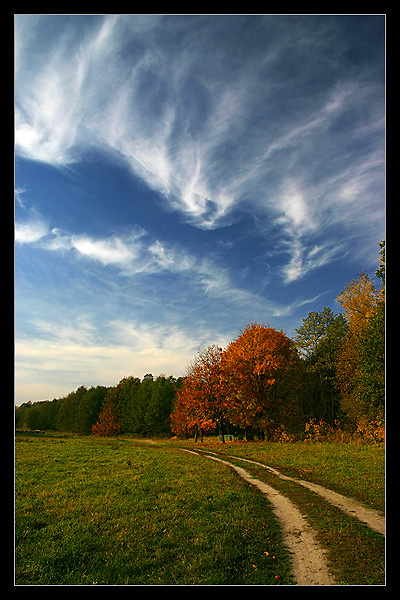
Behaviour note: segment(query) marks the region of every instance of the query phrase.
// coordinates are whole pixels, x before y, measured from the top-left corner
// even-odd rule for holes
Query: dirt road
[[[234,456],[229,457],[246,462],[251,463],[266,469],[274,474],[281,479],[292,481],[307,488],[316,493],[347,514],[356,518],[378,533],[385,535],[385,517],[381,512],[367,507],[352,498],[347,497],[339,493],[335,492],[317,484],[299,479],[286,476],[265,464]]]
[[[268,498],[281,525],[285,543],[293,555],[293,572],[297,585],[335,585],[335,580],[329,571],[324,550],[317,542],[315,533],[307,522],[305,518],[289,499],[267,484],[251,476],[247,471],[236,465],[220,458],[214,453],[201,450],[195,451],[179,448],[183,451],[219,462],[233,469],[248,483],[255,486]],[[295,482],[313,491],[346,513],[364,523],[374,530],[385,535],[385,517],[379,512],[368,508],[353,499],[313,483],[286,476],[268,465],[239,457],[227,455],[227,458],[238,460],[256,465],[266,469],[278,477]]]

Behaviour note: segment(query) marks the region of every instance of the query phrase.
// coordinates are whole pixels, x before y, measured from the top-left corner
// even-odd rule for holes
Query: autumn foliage
[[[282,400],[274,391],[277,387],[280,380],[293,359],[294,355],[293,343],[283,332],[257,324],[250,324],[239,337],[230,344],[224,352],[215,345],[200,353],[190,368],[182,389],[178,392],[171,424],[173,431],[180,435],[199,431],[204,432],[216,429],[221,433],[236,426],[242,428],[246,434],[247,428],[256,428],[264,433],[277,413]]]
[[[385,394],[385,263],[384,242],[380,244],[381,250],[380,268],[376,271],[376,275],[381,281],[380,289],[377,289],[372,280],[367,274],[362,273],[355,279],[351,281],[339,295],[337,299],[342,306],[344,314],[348,324],[348,333],[342,341],[336,362],[336,385],[340,392],[342,409],[354,420],[361,418],[366,418],[382,420],[384,412]]]
[[[185,435],[191,433],[201,433],[211,431],[218,425],[222,428],[222,423],[226,413],[226,403],[222,381],[222,350],[216,346],[211,346],[205,350],[200,352],[197,357],[190,366],[182,388],[178,390],[175,405],[175,409],[171,416],[171,429],[179,435]]]
[[[174,411],[171,416],[171,428],[177,435],[197,435],[213,431],[219,433],[224,441],[224,434],[242,435],[246,439],[255,432],[259,439],[291,441],[299,436],[309,441],[325,438],[350,439],[352,435],[372,440],[382,440],[384,436],[385,374],[385,265],[384,242],[381,242],[380,265],[375,274],[382,283],[378,289],[369,275],[362,273],[347,285],[337,298],[342,307],[342,314],[334,315],[330,308],[310,313],[296,331],[297,335],[292,341],[283,331],[258,324],[249,324],[238,338],[231,342],[224,351],[216,346],[200,352],[190,367],[176,398]]]
[[[99,436],[111,436],[119,434],[121,431],[121,424],[116,415],[116,400],[117,400],[115,388],[111,390],[104,403],[97,422],[92,428],[92,434]]]
[[[247,427],[254,427],[265,431],[276,412],[282,399],[274,393],[281,379],[293,356],[293,346],[291,341],[282,331],[256,324],[252,324],[246,328],[242,334],[226,348],[223,358],[223,382],[227,400],[227,410],[231,422],[246,430]]]

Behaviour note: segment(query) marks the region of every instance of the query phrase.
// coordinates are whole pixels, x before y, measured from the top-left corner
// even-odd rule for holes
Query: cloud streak
[[[282,306],[239,287],[232,282],[229,270],[218,265],[209,258],[198,257],[177,245],[168,244],[159,239],[155,240],[139,227],[137,231],[118,236],[114,235],[107,238],[94,238],[86,234],[69,234],[56,228],[50,230],[37,221],[16,224],[16,240],[18,244],[25,245],[29,244],[50,252],[64,253],[69,252],[79,260],[91,261],[102,267],[110,267],[117,269],[118,275],[125,278],[146,277],[167,273],[180,277],[189,285],[198,287],[202,294],[221,300],[231,305],[244,306],[253,311],[269,310],[271,316],[282,313]]]
[[[69,166],[96,148],[105,151],[129,165],[133,172],[164,197],[164,207],[177,211],[191,223],[206,230],[232,223],[239,210],[253,211],[266,220],[282,224],[293,244],[293,253],[282,273],[287,282],[304,275],[315,262],[303,260],[299,269],[290,267],[298,260],[300,244],[308,247],[310,234],[329,236],[332,223],[346,230],[353,221],[365,221],[370,233],[375,223],[368,215],[381,211],[384,182],[383,97],[368,69],[362,65],[351,79],[344,47],[334,60],[330,51],[338,22],[329,18],[319,22],[314,36],[309,40],[309,20],[259,17],[252,46],[245,37],[246,25],[255,21],[244,17],[222,17],[213,20],[200,17],[166,17],[146,18],[113,15],[67,22],[62,30],[49,31],[53,18],[36,18],[36,31],[50,35],[49,46],[58,35],[57,50],[46,56],[46,61],[32,60],[23,33],[31,17],[17,18],[16,150],[23,156],[54,165]],[[230,27],[230,42],[218,42],[220,33]],[[302,191],[287,196],[294,179]],[[370,111],[360,116],[360,100]],[[360,203],[366,203],[370,210],[359,210]],[[353,157],[355,145],[358,149],[356,161]],[[344,64],[347,68],[345,77],[341,74]]]

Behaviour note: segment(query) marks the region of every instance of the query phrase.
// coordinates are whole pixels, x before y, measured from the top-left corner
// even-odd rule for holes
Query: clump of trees
[[[259,439],[293,439],[296,435],[316,439],[322,432],[343,431],[343,427],[350,431],[366,432],[371,430],[371,422],[376,424],[375,430],[383,431],[385,400],[385,246],[383,241],[380,245],[380,268],[375,272],[380,282],[379,290],[367,274],[362,273],[341,292],[337,299],[343,310],[343,314],[335,314],[328,306],[318,312],[310,312],[296,331],[293,341],[284,332],[258,324],[250,324],[225,350],[212,346],[200,352],[189,368],[182,387],[178,390],[171,422],[172,430],[179,435],[201,435],[205,432],[218,431],[224,441],[224,434],[240,435],[247,439],[256,433]]]
[[[92,387],[89,389],[84,386],[80,386],[77,390],[73,391],[64,397],[50,401],[45,401],[33,403],[27,402],[16,408],[16,412],[15,421],[17,429],[68,431],[84,434],[90,433],[92,427],[96,421],[103,402],[109,389],[103,386]]]
[[[82,434],[111,435],[122,433],[141,435],[170,435],[170,414],[173,409],[175,393],[182,380],[161,375],[155,378],[150,374],[146,374],[142,381],[135,377],[128,377],[121,380],[117,386],[108,387],[100,386],[88,388],[82,386],[64,397],[50,401],[23,404],[16,408],[15,424],[17,429],[68,431]]]
[[[179,435],[197,434],[217,429],[222,437],[226,434],[237,434],[240,430],[246,439],[256,430],[260,434],[266,434],[279,423],[288,421],[292,416],[291,395],[288,390],[288,379],[292,366],[296,360],[294,344],[283,332],[257,324],[250,324],[237,339],[231,342],[225,351],[215,346],[210,346],[207,350],[200,352],[190,367],[182,388],[178,391],[171,423],[173,431]],[[282,411],[284,390],[286,391],[285,409]]]
[[[16,409],[16,427],[23,429],[46,429],[100,435],[134,434],[144,436],[168,435],[195,436],[216,432],[224,439],[225,435],[272,440],[318,439],[334,432],[354,431],[365,439],[381,439],[384,434],[385,388],[385,243],[380,242],[380,264],[375,273],[380,283],[378,288],[368,274],[362,273],[347,285],[337,298],[344,313],[334,314],[330,307],[307,314],[292,340],[282,331],[256,323],[250,324],[223,350],[214,344],[200,351],[189,366],[185,378],[145,375],[142,380],[136,377],[126,377],[113,387],[81,387],[62,398],[51,401],[24,404]]]
[[[106,397],[97,421],[92,429],[93,433],[97,435],[113,435],[119,433],[135,434],[143,436],[158,435],[162,436],[170,434],[170,415],[173,408],[176,391],[182,380],[171,377],[160,376],[154,379],[153,375],[147,373],[142,380],[133,376],[122,379],[117,386],[110,389]]]
[[[380,242],[380,267],[375,273],[380,282],[380,288],[376,288],[371,278],[363,272],[347,285],[344,291],[339,294],[338,299],[343,308],[345,318],[348,325],[346,335],[341,344],[336,366],[337,370],[337,386],[340,391],[343,411],[353,420],[360,416],[366,419],[384,419],[385,399],[385,243]]]

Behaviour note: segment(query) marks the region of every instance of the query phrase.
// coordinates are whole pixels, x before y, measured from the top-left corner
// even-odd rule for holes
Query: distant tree
[[[171,430],[170,423],[170,414],[173,408],[176,391],[176,380],[172,377],[167,378],[161,375],[156,378],[153,382],[149,404],[145,416],[145,428],[148,435],[164,435],[169,434]]]
[[[195,434],[196,439],[199,432],[201,436],[204,432],[213,431],[217,426],[223,435],[223,426],[227,411],[224,392],[221,382],[221,366],[222,350],[214,345],[199,352],[197,356],[189,366],[182,386],[178,389],[173,413],[171,415],[171,426],[173,431],[179,435]]]
[[[73,391],[58,400],[59,406],[56,422],[56,429],[60,431],[75,431],[75,396],[77,392]]]
[[[380,295],[375,286],[371,278],[366,273],[362,272],[356,279],[352,280],[338,296],[337,300],[343,308],[344,316],[348,323],[351,334],[359,335],[365,327],[377,304]]]
[[[78,388],[71,395],[71,424],[69,430],[74,432],[81,433],[88,433],[90,430],[90,426],[87,430],[86,424],[88,415],[87,406],[87,398],[88,388],[82,385]]]
[[[384,418],[385,399],[385,303],[382,301],[377,304],[376,309],[369,319],[367,325],[357,340],[357,377],[356,382],[358,394],[363,401],[363,406],[365,414],[371,419],[380,419]]]
[[[29,401],[27,402],[15,407],[15,428],[18,429],[25,429],[27,428],[26,421],[26,416],[32,406],[32,403],[33,402]]]
[[[129,403],[129,432],[141,435],[149,435],[148,427],[146,422],[151,405],[151,401],[152,391],[154,383],[153,376],[146,375],[143,379],[140,384],[136,389]]]
[[[117,408],[120,389],[116,385],[116,387],[109,388],[108,392],[103,402],[102,408],[97,421],[92,427],[92,434],[99,436],[111,436],[118,435],[121,431],[121,422],[117,415]]]
[[[133,376],[122,378],[118,385],[119,389],[119,395],[117,409],[117,417],[121,423],[121,429],[122,433],[138,433],[138,425],[142,420],[142,415],[138,414],[136,398],[136,395],[141,383],[140,379]]]
[[[75,399],[76,405],[76,418],[75,431],[80,433],[87,434],[91,433],[92,426],[96,423],[104,400],[108,392],[108,388],[104,386],[99,386],[82,390],[80,387],[80,393]]]

